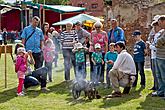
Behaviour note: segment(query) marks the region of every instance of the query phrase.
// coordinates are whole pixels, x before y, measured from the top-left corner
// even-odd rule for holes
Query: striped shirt
[[[163,29],[159,31],[161,34],[158,38],[157,40],[156,47],[156,58],[163,59],[165,59],[165,29]]]
[[[60,41],[61,39],[62,49],[73,49],[74,41],[78,41],[78,37],[76,31],[74,30],[70,31],[72,32],[63,31],[61,34]]]

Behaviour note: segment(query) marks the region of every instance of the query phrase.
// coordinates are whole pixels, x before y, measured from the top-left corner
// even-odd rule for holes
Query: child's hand
[[[30,49],[28,52],[29,56],[32,56],[32,51]]]
[[[104,62],[102,59],[102,64],[103,66]]]
[[[109,60],[109,64],[113,64],[114,62],[111,60]]]
[[[94,65],[96,65],[96,62],[93,62]]]

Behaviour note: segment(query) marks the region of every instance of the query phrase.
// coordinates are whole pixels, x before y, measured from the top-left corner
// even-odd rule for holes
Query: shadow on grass
[[[80,97],[79,99],[75,99],[72,97],[65,99],[69,102],[66,102],[71,106],[73,106],[77,104],[83,104],[87,103],[92,102],[92,100],[88,100],[90,99]]]
[[[103,100],[103,102],[104,104],[99,107],[102,108],[110,108],[111,107],[120,105],[127,102],[128,101],[133,100],[131,99],[136,99],[140,97],[141,97],[140,92],[144,89],[142,88],[138,89],[140,90],[135,91],[135,89],[133,88],[130,93],[131,94],[125,95],[121,96],[123,97],[115,98],[111,98]]]
[[[0,92],[0,103],[3,103],[8,101],[16,97],[16,92],[17,88],[11,88],[13,89],[9,89],[2,92]]]
[[[53,85],[48,87],[49,91],[43,92],[40,90],[28,90],[27,92],[27,96],[31,98],[34,98],[40,95],[41,94],[47,94],[51,93],[60,94],[68,94],[69,96],[68,92],[69,94],[69,83],[71,82],[62,81],[64,82],[62,82],[58,84]]]
[[[70,94],[70,98],[65,99],[69,102],[66,102],[72,106],[76,105],[77,104],[83,104],[92,102],[92,101],[91,99],[90,101],[87,97],[85,98],[84,99],[85,94],[84,96],[84,90],[83,92],[82,90],[81,95],[78,99],[74,99],[72,96],[72,94]],[[103,96],[107,94],[107,93],[111,93],[112,90],[110,89],[104,89],[104,85],[101,85],[96,88],[98,90],[99,94],[99,95]],[[98,100],[96,99],[92,99],[94,100]]]
[[[49,86],[48,89],[50,89],[50,92],[54,92],[56,94],[68,94],[70,90],[70,86],[72,81],[66,82],[68,81],[63,81],[63,82],[56,84],[52,86]]]
[[[148,94],[146,97],[145,101],[140,103],[141,107],[138,107],[137,109],[150,110],[150,109],[155,110],[165,110],[165,104],[164,106],[165,100],[159,97],[151,97],[151,94]]]

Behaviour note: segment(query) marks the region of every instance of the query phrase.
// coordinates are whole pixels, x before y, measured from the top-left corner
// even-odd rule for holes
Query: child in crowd
[[[106,88],[109,88],[110,86],[110,82],[109,73],[113,66],[113,65],[117,58],[117,52],[113,51],[115,50],[115,43],[110,43],[109,46],[109,50],[105,55],[105,56],[104,60],[107,65],[106,74],[106,84],[107,82]]]
[[[86,75],[85,68],[86,70],[85,66],[85,62],[86,64],[85,59],[85,51],[89,50],[87,49],[89,48],[83,47],[84,46],[80,43],[76,43],[73,50],[71,50],[75,53],[76,63],[76,79],[85,79],[86,77]]]
[[[48,38],[45,43],[45,45],[43,49],[45,63],[45,67],[49,68],[48,69],[48,76],[49,82],[52,82],[52,65],[54,57],[54,55],[55,51],[54,53],[55,47],[52,40],[49,38]]]
[[[23,89],[24,81],[25,77],[25,73],[27,69],[27,60],[28,54],[26,54],[26,51],[24,47],[19,47],[17,50],[17,55],[15,65],[15,71],[17,74],[19,82],[18,84],[17,93],[18,96],[24,96],[24,93],[22,89]]]
[[[104,64],[103,58],[101,50],[101,47],[99,43],[96,43],[95,46],[95,52],[92,53],[92,59],[91,59],[94,65],[93,69],[94,67],[94,72],[92,74],[92,82],[94,82],[97,86],[99,83],[101,72],[101,68],[103,63]]]
[[[133,84],[133,87],[136,87],[138,79],[138,71],[140,71],[141,81],[141,87],[145,88],[145,79],[144,68],[145,56],[147,53],[145,42],[141,39],[141,32],[139,30],[135,30],[137,31],[134,31],[133,36],[136,42],[134,46],[134,54],[133,52],[134,57],[134,61],[136,66],[136,70],[137,74],[136,75],[136,79]]]

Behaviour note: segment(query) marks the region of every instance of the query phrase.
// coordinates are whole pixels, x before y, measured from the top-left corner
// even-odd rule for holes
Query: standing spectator
[[[124,30],[118,26],[117,21],[116,19],[111,19],[111,24],[112,28],[108,33],[108,42],[109,44],[113,42],[115,43],[119,41],[125,41]]]
[[[86,72],[85,69],[86,71],[85,62],[85,51],[89,50],[85,47],[82,47],[84,46],[80,43],[76,43],[73,50],[71,50],[75,53],[76,63],[76,78],[77,80],[81,79],[85,79],[86,77]]]
[[[93,77],[92,82],[93,82],[97,85],[98,85],[100,80],[101,74],[102,65],[104,64],[103,58],[101,50],[101,47],[99,43],[96,43],[95,46],[95,52],[92,53],[92,59],[91,59],[94,65],[93,69],[94,67],[94,70],[92,74],[92,79]]]
[[[54,62],[56,68],[58,64],[57,65],[58,61],[58,55],[60,51],[60,37],[59,39],[60,35],[52,26],[50,29],[50,31],[52,35],[52,39],[54,44],[56,48],[55,49],[55,55]]]
[[[94,46],[97,42],[98,43],[101,45],[101,50],[103,58],[104,61],[104,56],[105,54],[108,50],[108,39],[107,34],[106,32],[102,30],[103,25],[102,24],[100,21],[97,21],[94,25],[95,30],[91,32],[90,45],[89,51],[90,53],[89,52],[90,64],[90,70],[91,74],[90,79],[92,79],[93,66],[93,62],[91,60],[92,52],[94,52]],[[102,64],[102,70],[100,78],[100,82],[104,82],[104,76],[105,64]]]
[[[19,84],[18,83],[17,94],[19,96],[23,96],[24,94],[22,90],[24,84],[25,74],[26,70],[27,72],[27,55],[25,49],[26,48],[20,47],[17,49],[17,56],[15,66],[15,72],[17,73]]]
[[[52,64],[54,57],[54,49],[55,51],[54,47],[55,49],[53,42],[49,37],[45,42],[45,44],[43,48],[43,51],[45,63],[45,67],[49,68],[48,69],[48,78],[49,82],[52,82]]]
[[[75,76],[76,74],[75,66],[76,67],[75,61],[75,57],[73,52],[72,51],[74,44],[78,41],[78,37],[76,31],[72,30],[73,24],[74,23],[68,22],[66,25],[66,31],[63,31],[61,34],[61,41],[63,54],[64,60],[65,76],[65,80],[70,80],[70,70],[71,66],[73,65],[74,69]],[[72,65],[70,64],[72,63]]]
[[[78,40],[82,45],[86,45],[86,39],[89,38],[90,38],[90,33],[81,27],[82,25],[80,21],[77,21],[75,25],[75,28],[78,36]]]
[[[32,24],[24,28],[24,29],[21,36],[22,39],[22,43],[25,45],[26,51],[31,50],[32,52],[33,57],[35,61],[34,67],[36,68],[34,69],[37,69],[41,67],[42,67],[43,63],[43,53],[42,51],[44,38],[43,33],[41,29],[37,27],[40,21],[39,17],[35,16],[32,19]]]
[[[136,71],[136,69],[135,64],[131,55],[126,51],[124,42],[120,41],[118,41],[115,45],[115,47],[118,53],[118,56],[111,70],[110,71],[110,75],[109,73],[111,84],[112,82],[112,86],[114,91],[111,95],[109,95],[104,98],[120,97],[122,96],[120,95],[122,95],[120,90],[120,86],[125,88],[124,89],[123,93],[125,94],[128,94],[130,90],[132,84],[135,79]]]
[[[165,53],[164,55],[165,51],[165,15],[161,15],[159,19],[158,18],[158,23],[161,28],[161,30],[159,32],[161,33],[160,36],[159,35],[156,43],[156,75],[158,79],[158,81],[159,89],[155,92],[151,94],[154,96],[156,96],[165,97],[165,71],[164,73],[165,69]]]
[[[3,28],[3,32],[2,36],[3,36],[4,45],[7,45],[7,39],[8,33],[6,28]]]
[[[49,23],[45,22],[46,23],[43,23],[42,27],[42,31],[44,35],[44,44],[48,38],[52,38],[50,33],[49,32]]]
[[[106,64],[107,62],[106,76],[106,84],[107,82],[106,88],[109,88],[110,86],[110,82],[109,73],[113,66],[113,65],[117,58],[117,53],[113,50],[115,50],[115,43],[110,43],[109,46],[109,50],[106,54],[104,60]]]
[[[83,24],[79,21],[77,21],[75,25],[75,28],[78,36],[78,40],[83,46],[87,46],[87,41],[90,37],[90,33],[81,27],[82,25]],[[85,74],[86,72],[86,53],[85,55]]]
[[[0,44],[1,46],[3,41],[2,30],[0,30],[0,31]]]
[[[136,68],[136,73],[137,71],[136,78],[136,79],[134,83],[133,82],[133,87],[136,87],[138,79],[138,73],[140,70],[141,82],[141,87],[144,87],[145,89],[145,81],[146,83],[145,78],[144,69],[145,55],[147,53],[146,48],[145,42],[141,39],[141,32],[139,30],[135,30],[133,34],[133,36],[136,42],[134,46],[134,57],[133,57],[135,62]]]
[[[153,28],[155,33],[154,37],[151,37],[150,40],[151,42],[149,47],[151,50],[151,68],[154,80],[154,86],[150,89],[153,90],[157,90],[158,88],[158,81],[156,77],[156,65],[155,67],[156,63],[156,47],[155,46],[157,41],[158,35],[159,37],[161,33],[159,32],[161,28],[160,27],[158,24],[158,19],[157,21],[153,21],[151,25]]]

